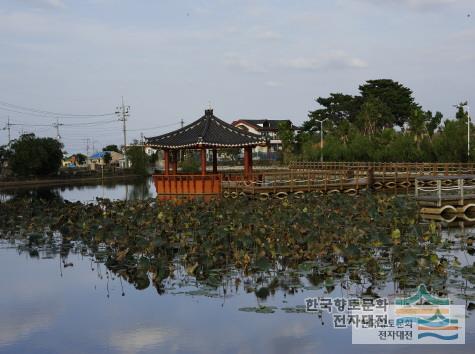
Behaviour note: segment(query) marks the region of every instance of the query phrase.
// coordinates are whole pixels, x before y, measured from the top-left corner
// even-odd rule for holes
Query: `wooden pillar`
[[[173,158],[172,165],[172,174],[175,175],[177,174],[177,156],[178,158],[177,150],[173,150],[172,153],[172,160]]]
[[[252,147],[249,147],[249,159],[248,163],[249,169],[249,174],[252,174],[253,170],[253,160],[252,151]]]
[[[167,175],[169,174],[169,150],[165,149],[164,152],[164,174]]]
[[[206,175],[206,150],[205,148],[201,148],[201,173],[203,176]]]
[[[217,172],[217,151],[218,150],[214,149],[212,151],[212,156],[213,170],[213,174],[217,174],[218,170]]]
[[[244,172],[245,176],[250,176],[252,173],[252,147],[245,147],[244,150]]]
[[[246,148],[244,148],[244,176],[247,177],[248,175],[248,149]]]

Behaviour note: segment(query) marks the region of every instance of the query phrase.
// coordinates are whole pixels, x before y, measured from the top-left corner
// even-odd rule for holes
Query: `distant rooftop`
[[[292,129],[296,130],[300,128],[296,127],[290,120],[283,120],[261,119],[240,119],[235,121],[231,124],[236,125],[242,123],[247,124],[253,126],[258,130],[278,130],[280,122],[286,122],[292,126]]]
[[[97,152],[93,154],[90,156],[88,157],[91,159],[99,159],[104,157],[107,152],[101,151],[102,152]]]

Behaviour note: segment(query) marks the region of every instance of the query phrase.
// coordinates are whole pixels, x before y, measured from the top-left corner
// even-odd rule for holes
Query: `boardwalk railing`
[[[452,176],[423,176],[415,178],[415,197],[419,204],[424,205],[440,207],[444,205],[460,206],[464,206],[467,201],[475,201],[475,175],[454,175]]]
[[[288,171],[278,172],[257,172],[251,175],[247,175],[236,173],[223,175],[223,190],[225,194],[239,195],[240,193],[253,194],[274,193],[272,194],[319,191],[326,192],[337,192],[341,191],[349,193],[357,193],[359,189],[368,187],[368,179],[365,174],[360,171],[356,171],[350,175],[344,170],[312,171],[298,171],[289,169]]]
[[[289,169],[300,170],[367,170],[372,169],[376,175],[377,174],[387,175],[389,173],[409,173],[415,175],[437,175],[470,174],[475,173],[475,163],[398,163],[360,162],[322,162],[294,161],[289,164]]]
[[[362,189],[372,188],[376,190],[386,188],[390,189],[401,188],[407,189],[413,186],[417,176],[440,176],[475,174],[475,164],[469,163],[366,163],[356,162],[352,163],[340,162],[292,162],[287,171],[264,172],[256,172],[248,176],[238,173],[228,173],[223,176],[223,189],[224,193],[236,195],[242,193],[250,194],[275,193],[289,193],[316,191],[321,192],[337,192],[356,193]]]

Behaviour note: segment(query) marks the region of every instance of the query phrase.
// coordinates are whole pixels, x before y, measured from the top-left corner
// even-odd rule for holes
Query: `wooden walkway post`
[[[462,178],[458,179],[459,197],[459,205],[463,206],[464,204],[464,180],[465,179]]]
[[[367,171],[367,189],[371,189],[373,188],[374,180],[374,170],[372,166],[371,165]]]
[[[442,201],[442,182],[439,178],[436,182],[437,184],[437,195],[438,199],[437,204],[438,207],[441,207]]]

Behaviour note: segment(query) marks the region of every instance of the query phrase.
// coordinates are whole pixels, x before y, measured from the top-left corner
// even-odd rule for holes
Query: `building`
[[[122,161],[124,161],[124,155],[120,153],[113,151],[105,151],[100,152],[97,152],[92,155],[88,157],[87,162],[88,167],[93,170],[98,166],[111,165],[111,166],[122,167]],[[109,154],[111,158],[109,162],[107,164],[105,158],[106,154]]]
[[[240,119],[233,122],[232,125],[248,132],[256,134],[265,137],[268,141],[268,145],[264,147],[260,146],[254,148],[258,158],[266,159],[275,159],[282,149],[282,142],[277,135],[280,124],[288,124],[296,133],[299,129],[289,120],[272,120],[266,119],[258,120]]]

